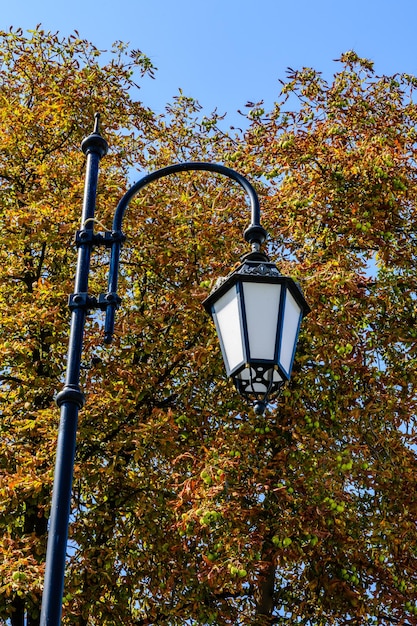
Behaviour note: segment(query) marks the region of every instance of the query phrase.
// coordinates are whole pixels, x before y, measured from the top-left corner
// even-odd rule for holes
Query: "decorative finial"
[[[254,406],[254,410],[255,414],[260,416],[263,415],[266,409],[266,403],[263,401],[259,400],[255,402]]]
[[[100,113],[96,112],[94,116],[95,120],[94,127],[94,131],[93,129],[94,134],[100,134]]]
[[[100,125],[100,114],[96,113],[94,116],[94,128],[93,133],[84,139],[81,145],[82,150],[85,154],[92,153],[97,153],[101,159],[107,153],[108,149],[108,145],[105,139],[101,136],[99,127]]]

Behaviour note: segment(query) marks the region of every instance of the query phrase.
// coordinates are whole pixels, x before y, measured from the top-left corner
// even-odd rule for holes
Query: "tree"
[[[416,572],[414,409],[415,286],[414,281],[415,132],[414,77],[375,77],[370,63],[349,52],[341,58],[342,68],[329,86],[314,70],[290,71],[274,111],[265,113],[261,103],[249,106],[247,131],[233,136],[222,131],[216,114],[203,118],[197,102],[181,93],[158,119],[137,100],[139,76],[154,71],[147,57],[118,43],[111,54],[101,53],[76,34],[66,39],[38,30],[25,37],[19,30],[1,34],[0,206],[2,213],[0,296],[1,409],[0,468],[1,511],[0,616],[4,623],[37,625],[58,416],[53,400],[62,383],[68,327],[67,294],[71,292],[76,253],[70,243],[79,221],[84,161],[78,145],[91,130],[94,111],[100,111],[111,152],[102,162],[97,207],[98,228],[110,228],[112,211],[126,186],[133,163],[147,170],[187,159],[224,162],[255,181],[262,200],[264,220],[272,235],[268,250],[283,270],[300,280],[312,311],[302,331],[292,383],[262,419],[245,406],[225,378],[214,331],[200,306],[212,280],[228,273],[245,249],[241,235],[249,219],[240,188],[208,173],[184,174],[153,184],[132,203],[126,218],[121,284],[122,301],[113,346],[102,347],[102,316],[91,315],[87,329],[82,383],[89,399],[80,419],[63,620],[67,624],[271,625],[276,624],[415,624]],[[95,253],[91,293],[105,292],[106,254]]]
[[[342,68],[329,85],[314,70],[290,71],[281,101],[268,117],[257,104],[249,112],[254,121],[245,141],[249,167],[267,179],[272,231],[280,257],[287,256],[289,268],[299,273],[313,310],[307,324],[292,390],[278,410],[279,427],[289,440],[272,458],[267,470],[280,469],[280,484],[263,481],[272,497],[269,560],[281,582],[271,596],[291,623],[348,623],[411,624],[416,620],[415,449],[415,270],[416,248],[415,126],[417,109],[413,101],[416,79],[410,76],[375,77],[371,63],[351,52],[341,56]]]

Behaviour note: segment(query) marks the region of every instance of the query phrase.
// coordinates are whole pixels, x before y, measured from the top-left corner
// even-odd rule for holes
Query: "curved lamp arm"
[[[111,343],[114,329],[115,311],[120,302],[117,293],[120,254],[123,238],[121,234],[122,220],[131,200],[147,185],[157,180],[175,173],[190,171],[204,171],[218,173],[235,181],[244,189],[250,200],[251,214],[251,223],[244,233],[245,240],[251,244],[253,253],[259,253],[261,244],[266,240],[267,233],[260,223],[260,209],[258,196],[254,188],[247,179],[235,171],[223,165],[203,162],[186,162],[168,166],[155,171],[145,176],[132,186],[121,199],[115,211],[112,228],[115,235],[111,250],[108,286],[108,293],[103,297],[106,302],[106,317],[104,333],[104,343]]]

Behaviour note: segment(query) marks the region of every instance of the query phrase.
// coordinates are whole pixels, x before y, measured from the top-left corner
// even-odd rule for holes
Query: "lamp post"
[[[132,198],[151,182],[178,172],[203,170],[226,176],[239,184],[249,197],[251,208],[251,223],[243,235],[251,247],[251,252],[245,256],[242,264],[225,279],[221,280],[203,304],[215,323],[218,332],[227,374],[243,396],[255,402],[255,411],[261,415],[272,393],[276,394],[290,376],[301,319],[310,310],[300,290],[291,279],[281,276],[275,266],[260,249],[267,235],[260,223],[260,209],[257,194],[248,180],[233,170],[218,164],[195,162],[177,164],[160,169],[142,178],[127,191],[116,208],[112,230],[102,233],[94,233],[94,219],[99,163],[109,146],[99,131],[99,116],[96,115],[94,130],[82,143],[82,149],[86,156],[86,172],[81,227],[76,234],[78,253],[74,292],[69,298],[71,322],[65,385],[56,400],[61,412],[57,447],[40,626],[60,626],[61,615],[78,414],[84,405],[85,399],[79,384],[85,321],[90,310],[101,309],[105,312],[104,342],[111,343],[116,311],[121,302],[117,290],[121,246],[125,238],[122,231],[122,219]],[[91,254],[94,246],[104,246],[111,249],[108,285],[108,291],[97,298],[88,295],[88,284]]]

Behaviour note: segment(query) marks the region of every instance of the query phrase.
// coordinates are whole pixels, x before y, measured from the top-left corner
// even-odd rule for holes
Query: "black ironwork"
[[[96,233],[91,230],[83,229],[76,232],[75,239],[76,246],[79,247],[86,245],[99,246],[109,248],[116,242],[124,243],[126,237],[121,231],[109,231]]]
[[[251,223],[244,235],[245,239],[252,247],[252,251],[248,256],[264,261],[268,258],[259,250],[267,235],[260,223],[259,200],[253,187],[245,178],[233,170],[222,165],[198,162],[182,163],[166,167],[147,175],[129,189],[117,206],[114,217],[112,232],[94,233],[97,184],[100,160],[107,153],[108,145],[99,130],[99,118],[97,114],[93,133],[82,142],[82,148],[87,160],[81,227],[76,236],[78,254],[74,293],[70,297],[71,323],[65,384],[56,401],[61,410],[50,521],[40,626],[60,626],[61,616],[67,541],[78,416],[85,403],[85,398],[79,386],[83,339],[86,316],[92,308],[106,310],[105,341],[110,342],[113,334],[115,311],[121,302],[117,292],[119,258],[124,236],[121,229],[123,216],[132,198],[148,184],[163,177],[181,172],[202,170],[226,176],[239,184],[249,197],[251,208]],[[91,254],[94,246],[104,246],[111,249],[108,288],[108,292],[96,298],[88,295],[88,282]]]

